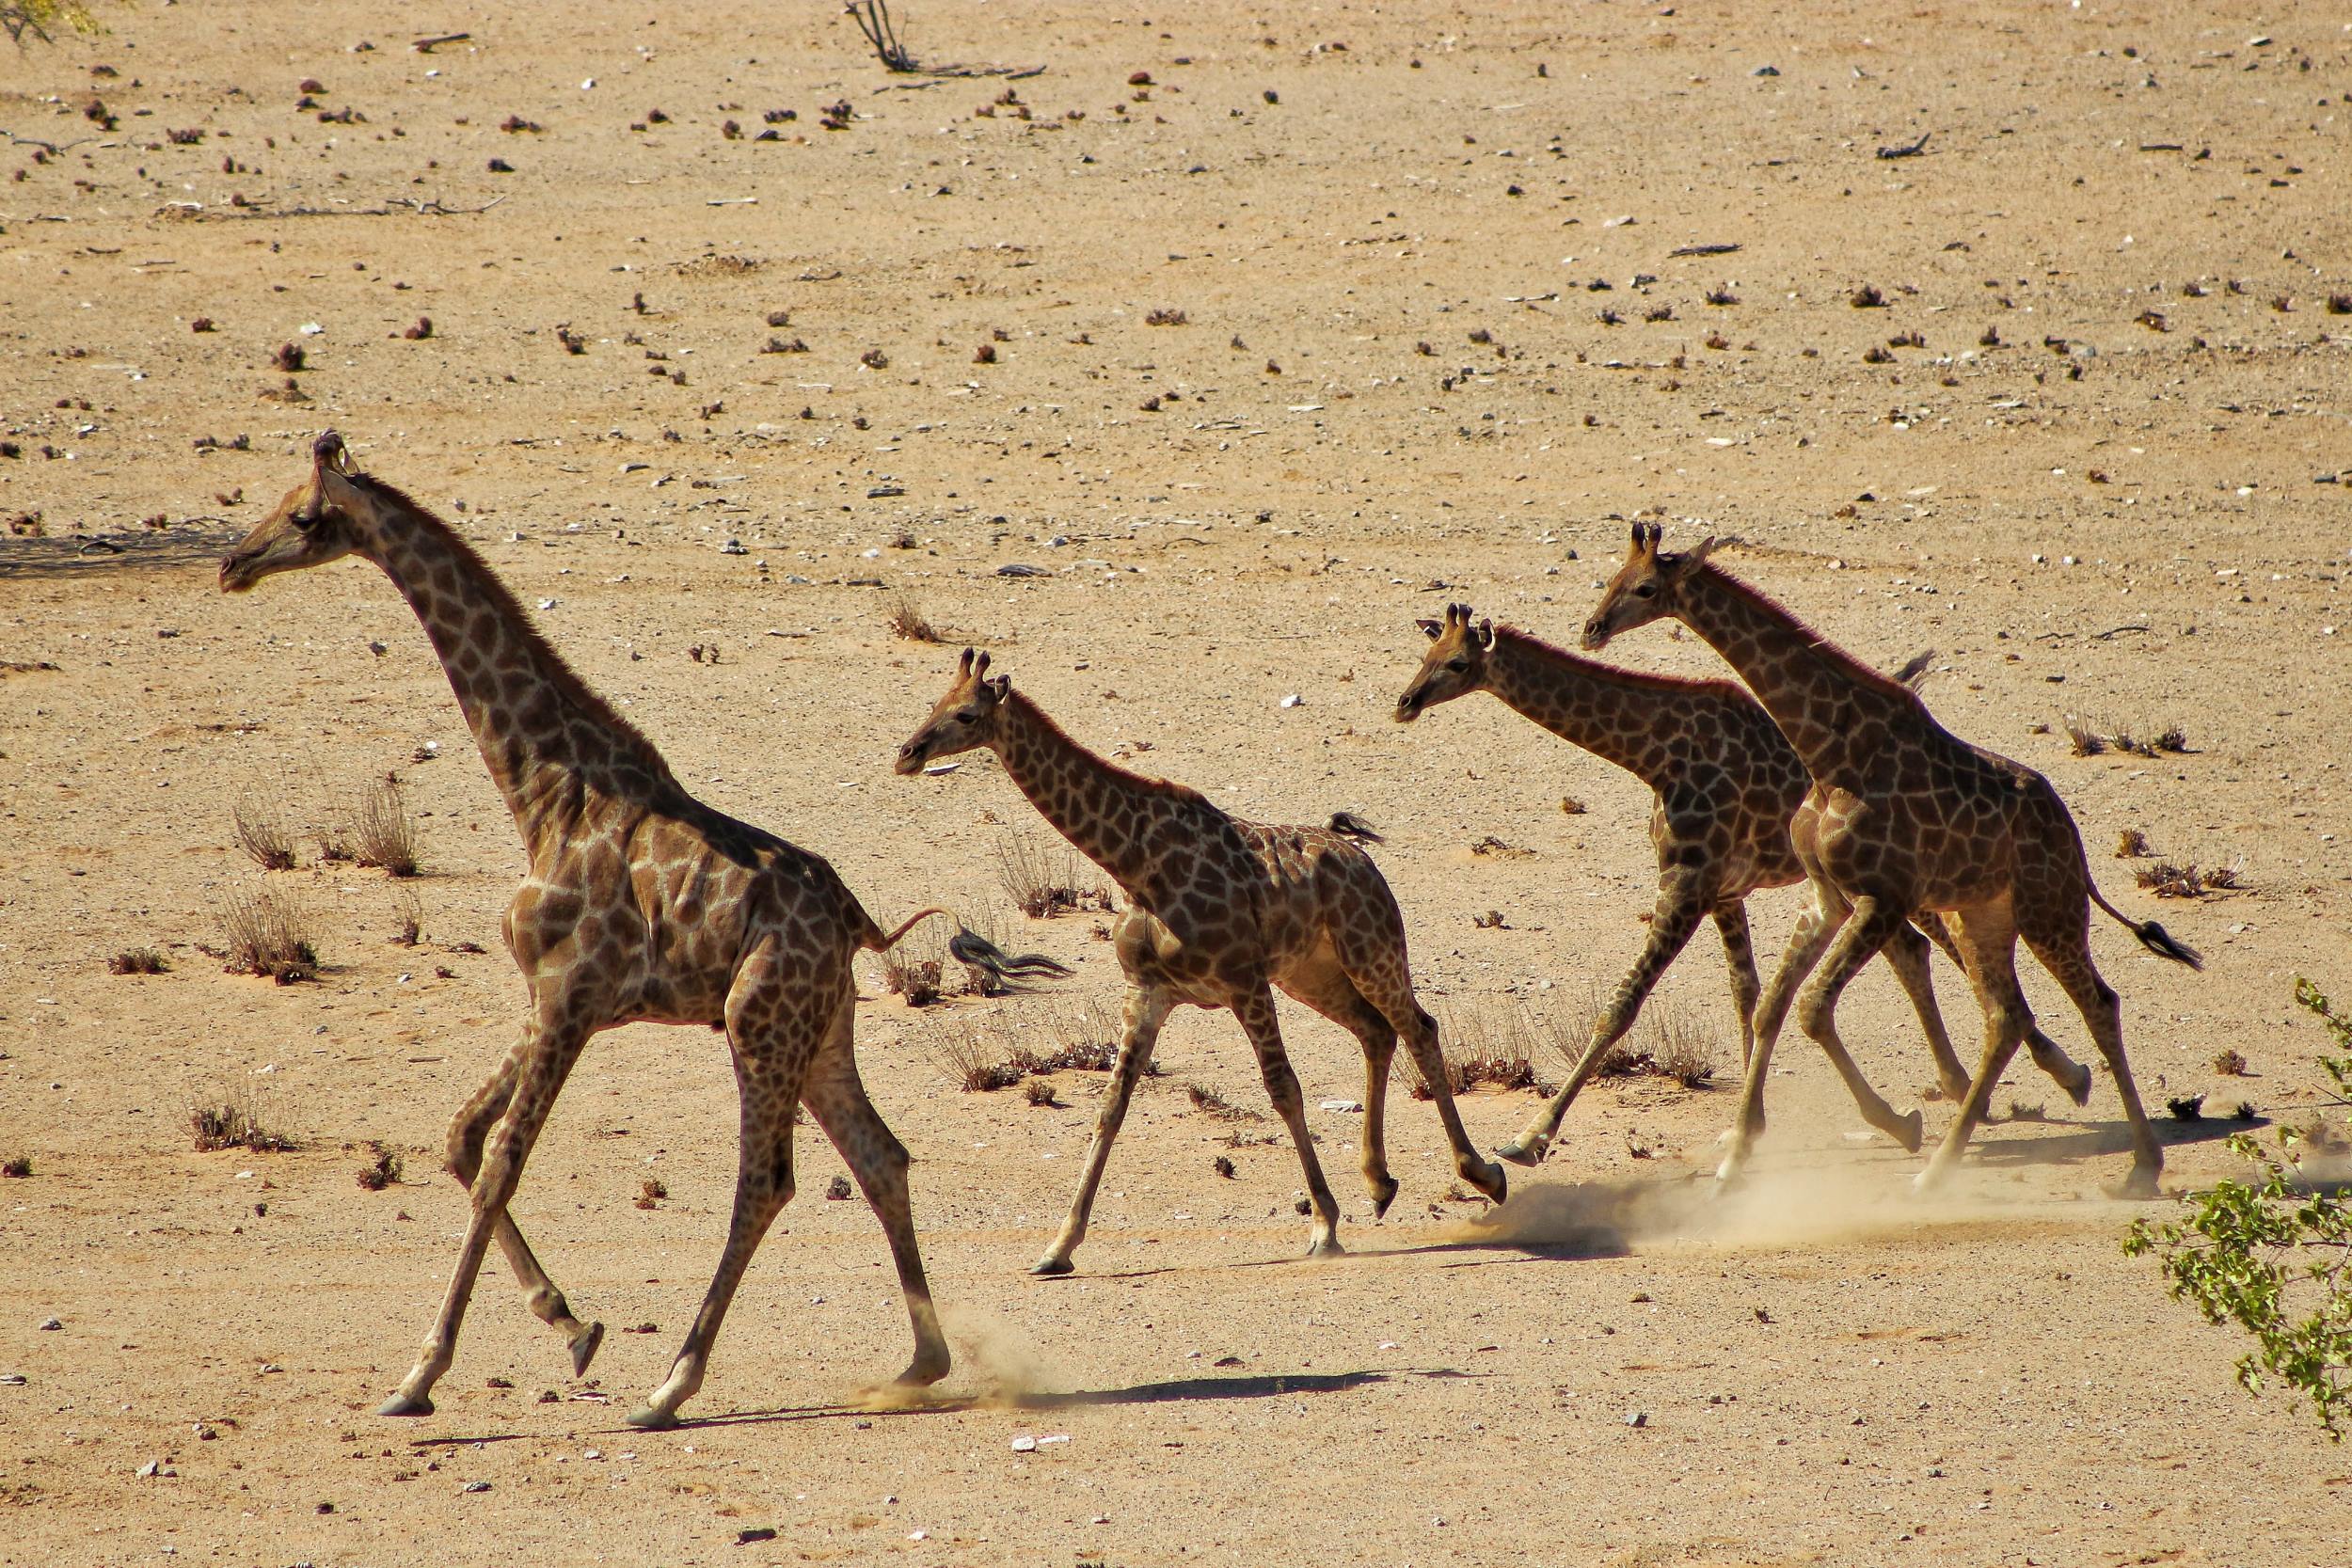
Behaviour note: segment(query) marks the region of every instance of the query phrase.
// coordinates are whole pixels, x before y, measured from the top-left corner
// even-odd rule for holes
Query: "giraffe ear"
[[[1444,629],[1443,624],[1435,619],[1420,619],[1416,623],[1428,638],[1434,641],[1440,637]]]
[[[1687,561],[1693,565],[1704,561],[1717,548],[1739,542],[1735,536],[1719,537],[1710,535],[1703,539],[1687,553]]]
[[[990,680],[982,681],[982,686],[992,693],[995,703],[1001,704],[1009,697],[1010,690],[1009,676],[1000,675]]]
[[[337,431],[330,429],[321,433],[313,441],[314,470],[322,473],[330,468],[346,475],[356,471],[343,439]]]
[[[1473,640],[1480,648],[1485,649],[1491,647],[1493,640],[1493,623],[1489,617],[1477,623]]]

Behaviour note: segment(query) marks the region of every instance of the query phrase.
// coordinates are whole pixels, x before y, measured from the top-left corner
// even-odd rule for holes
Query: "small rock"
[[[462,1494],[472,1494],[486,1493],[493,1488],[488,1481],[472,1481],[464,1483],[460,1489]]]
[[[738,539],[729,538],[718,547],[721,554],[734,556],[740,556],[749,554],[747,547]]]
[[[1033,1435],[1022,1434],[1011,1439],[1010,1446],[1012,1450],[1018,1452],[1035,1452],[1038,1447],[1037,1439]]]
[[[1285,695],[1280,699],[1279,706],[1285,709],[1295,708],[1303,705],[1303,699],[1300,695],[1294,693]]]
[[[40,1331],[57,1331],[62,1329],[64,1325],[58,1318],[53,1316],[45,1319],[38,1325]]]
[[[1052,575],[1049,569],[1025,563],[1012,562],[998,566],[995,570],[995,575],[1012,578],[1041,578]]]
[[[27,1380],[24,1374],[16,1373],[0,1374],[0,1386],[13,1386],[25,1385]]]
[[[1360,1101],[1344,1099],[1327,1099],[1320,1101],[1320,1109],[1325,1111],[1344,1114],[1360,1114],[1364,1108]]]
[[[1764,64],[1753,69],[1750,73],[1753,77],[1778,77],[1781,73],[1777,68],[1769,64]]]
[[[1638,1429],[1646,1427],[1648,1423],[1648,1417],[1646,1412],[1637,1410],[1628,1413],[1624,1418],[1625,1423],[1629,1427]]]
[[[745,1528],[738,1531],[736,1544],[744,1544],[776,1540],[778,1532],[775,1528],[767,1527]]]

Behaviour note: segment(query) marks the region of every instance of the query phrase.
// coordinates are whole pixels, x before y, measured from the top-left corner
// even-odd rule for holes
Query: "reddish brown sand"
[[[1419,7],[925,6],[901,22],[923,60],[1044,68],[1024,78],[888,76],[825,6],[334,8],[208,2],[104,8],[111,36],[1,54],[0,321],[8,379],[0,559],[0,1149],[34,1165],[0,1188],[0,1562],[27,1563],[2342,1563],[2352,1462],[2283,1399],[2236,1390],[2237,1351],[2120,1253],[2122,1125],[2106,1078],[2078,1113],[2022,1061],[2004,1094],[2049,1115],[1990,1128],[1950,1196],[1923,1204],[1805,1040],[1786,1040],[1755,1181],[1725,1200],[1705,1183],[1736,1069],[1719,955],[1704,933],[1660,994],[1724,1059],[1713,1088],[1604,1079],[1499,1218],[1452,1196],[1433,1114],[1400,1094],[1391,1109],[1402,1199],[1375,1225],[1355,1180],[1356,1117],[1311,1109],[1353,1256],[1307,1265],[1291,1150],[1193,1106],[1185,1080],[1265,1109],[1232,1021],[1180,1013],[1129,1121],[1075,1278],[1025,1277],[1069,1197],[1101,1076],[1061,1072],[1057,1108],[956,1091],[936,1063],[946,1025],[867,983],[858,1035],[876,1101],[916,1155],[916,1217],[961,1363],[912,1409],[862,1402],[908,1350],[879,1231],[818,1136],[678,1433],[632,1433],[617,1418],[661,1377],[717,1254],[734,1164],[732,1087],[722,1042],[701,1030],[628,1028],[589,1051],[531,1165],[516,1211],[573,1300],[614,1331],[582,1383],[492,1259],[434,1418],[375,1418],[439,1297],[466,1200],[436,1169],[445,1119],[510,1040],[521,990],[496,930],[522,858],[419,628],[378,572],[351,562],[222,598],[212,563],[297,477],[320,427],[467,531],[562,648],[708,800],[829,855],[885,923],[939,899],[1076,967],[1059,998],[946,1009],[1001,1040],[1119,989],[1094,914],[1024,923],[995,886],[997,847],[1042,825],[992,763],[899,781],[888,756],[947,679],[954,651],[890,635],[901,594],[1092,743],[1275,820],[1356,810],[1382,827],[1426,1003],[1459,1025],[1518,1008],[1572,1037],[1640,944],[1651,881],[1642,787],[1481,697],[1392,726],[1426,615],[1451,598],[1568,641],[1639,513],[1750,541],[1723,559],[1882,667],[1934,647],[1925,700],[1953,729],[2048,772],[2074,808],[2108,895],[2207,953],[2195,975],[2097,926],[2143,1090],[2292,1121],[2318,1100],[2294,975],[2350,993],[2344,699],[2346,431],[2348,35],[2328,8],[1574,6],[1538,23]],[[325,967],[292,987],[222,974],[218,911],[265,880],[301,900]],[[389,769],[420,818],[421,879],[320,862],[312,837]],[[1902,1105],[1931,1077],[1899,991],[1873,969],[1841,1015],[1865,1069]],[[2159,904],[2109,850],[2129,827],[2171,861],[2238,868],[2243,891]],[[189,1108],[233,1097],[304,1142],[295,1153],[194,1152]],[[1310,1103],[1361,1092],[1353,1041],[1285,1007]],[[297,829],[301,868],[264,877],[231,840],[240,800]],[[2233,1168],[2212,1122],[2166,1125],[2173,1192]],[[2186,754],[2073,756],[2067,723],[2185,735]],[[1696,640],[1646,630],[1611,657],[1676,673],[1720,669]],[[1464,1110],[1483,1144],[1515,1131],[1534,1099],[1483,1091]],[[2026,985],[2052,1033],[2088,1057],[2087,1034],[2038,971]],[[1756,900],[1759,948],[1775,954],[1800,904],[1794,889]],[[369,1139],[405,1156],[405,1184],[361,1191]],[[1976,1010],[1939,959],[1945,1006],[1973,1060]],[[109,975],[132,944],[159,947],[168,974]],[[413,897],[422,945],[389,942]]]

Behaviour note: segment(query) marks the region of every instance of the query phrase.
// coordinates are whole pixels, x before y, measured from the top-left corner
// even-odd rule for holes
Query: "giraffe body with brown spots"
[[[503,920],[503,936],[530,991],[520,1039],[452,1123],[447,1164],[471,1196],[470,1217],[447,1294],[417,1361],[380,1414],[429,1415],[488,1243],[495,1239],[523,1286],[532,1312],[565,1335],[578,1376],[602,1341],[602,1325],[579,1320],[507,1212],[527,1159],[567,1074],[593,1034],[633,1021],[709,1024],[726,1033],[740,1097],[740,1164],[727,1237],[716,1273],[668,1377],[629,1420],[644,1428],[675,1425],[677,1407],[699,1388],[720,1324],[758,1242],[791,1195],[794,1108],[804,1103],[847,1162],[886,1230],[914,1332],[915,1354],[899,1382],[922,1386],[943,1377],[950,1362],[921,1265],[907,1190],[908,1155],[868,1101],[852,1054],[853,954],[887,949],[914,921],[884,934],[825,860],[692,799],[652,744],[586,687],[532,626],[520,605],[463,538],[395,488],[358,472],[331,431],[316,442],[312,472],[221,563],[222,589],[241,593],[266,577],[358,554],[384,570],[421,621],[529,853],[529,870]]]
[[[1232,1010],[1251,1042],[1270,1101],[1287,1128],[1303,1168],[1312,1212],[1311,1255],[1338,1253],[1338,1212],[1306,1128],[1301,1092],[1278,1027],[1272,990],[1277,988],[1355,1034],[1365,1056],[1362,1171],[1378,1214],[1398,1191],[1384,1156],[1385,1094],[1400,1034],[1432,1094],[1461,1177],[1498,1203],[1506,1196],[1505,1172],[1471,1148],[1453,1099],[1433,1020],[1414,999],[1402,917],[1385,880],[1344,817],[1327,828],[1265,825],[1232,817],[1191,788],[1127,772],[1072,739],[1006,677],[988,677],[989,656],[965,649],[954,683],[897,755],[897,771],[913,775],[936,759],[981,747],[994,752],[1014,783],[1054,827],[1115,879],[1128,898],[1112,933],[1127,985],[1120,1055],[1098,1117],[1078,1191],[1064,1227],[1032,1273],[1068,1273],[1129,1101],[1167,1016],[1179,1004]]]
[[[1986,1019],[1982,1060],[1953,1123],[1918,1180],[1923,1188],[1946,1178],[1957,1163],[2016,1048],[2036,1031],[2014,970],[2014,946],[2021,937],[2079,1009],[2115,1081],[2130,1128],[2135,1156],[2123,1191],[2153,1195],[2163,1159],[2124,1056],[2118,998],[2092,963],[2088,919],[2093,902],[2159,956],[2197,967],[2199,958],[2153,921],[2134,923],[2097,893],[2073,816],[2041,773],[1949,735],[1907,686],[1878,673],[1799,623],[1788,611],[1708,561],[1714,540],[1680,555],[1661,552],[1657,526],[1635,524],[1629,556],[1587,622],[1582,643],[1595,651],[1624,631],[1667,617],[1690,626],[1738,672],[1804,760],[1816,784],[1801,842],[1817,901],[1818,919],[1800,928],[1760,1004],[1740,1112],[1719,1176],[1736,1176],[1762,1126],[1762,1085],[1775,1039],[1793,998],[1804,1031],[1837,1057],[1835,1006],[1844,986],[1906,920],[1934,913],[1952,939]]]
[[[1456,604],[1440,619],[1417,623],[1432,641],[1418,673],[1397,702],[1394,718],[1408,723],[1437,705],[1483,689],[1537,725],[1640,778],[1654,793],[1649,832],[1659,866],[1657,895],[1643,952],[1608,999],[1567,1081],[1499,1156],[1526,1165],[1540,1163],[1555,1138],[1565,1112],[1613,1046],[1631,1029],[1645,1000],[1704,919],[1711,917],[1724,942],[1745,1064],[1753,1044],[1752,1020],[1760,993],[1744,903],[1750,893],[1803,882],[1807,872],[1790,830],[1813,785],[1804,763],[1756,700],[1735,683],[1649,674],[1582,658],[1515,627],[1473,620],[1470,607]],[[1929,976],[1929,940],[1906,923],[1890,935],[1884,952],[1921,1021],[1944,1091],[1957,1101],[1970,1084],[1946,1033]],[[1836,1063],[1865,1118],[1912,1150],[1920,1147],[1921,1114],[1897,1115],[1863,1078],[1848,1057]],[[2044,1041],[2035,1044],[2036,1056],[2078,1098],[2089,1088],[2089,1072]]]

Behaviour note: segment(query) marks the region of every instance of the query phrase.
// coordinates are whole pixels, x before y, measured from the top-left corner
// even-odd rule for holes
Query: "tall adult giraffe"
[[[2131,1129],[2135,1158],[2122,1191],[2153,1196],[2163,1161],[2125,1058],[2117,994],[2097,972],[2089,946],[2089,909],[2093,902],[2156,955],[2198,968],[2201,960],[2153,921],[2133,922],[2097,893],[2073,816],[2041,773],[1950,736],[1908,687],[1878,673],[1801,624],[1789,611],[1710,562],[1711,537],[1686,553],[1662,553],[1658,526],[1634,524],[1629,554],[1588,620],[1581,641],[1596,652],[1620,633],[1665,617],[1682,622],[1734,667],[1797,750],[1816,782],[1818,813],[1807,862],[1822,920],[1793,941],[1762,1002],[1739,1116],[1719,1177],[1736,1176],[1762,1125],[1762,1081],[1792,993],[1828,949],[1829,962],[1797,998],[1801,1028],[1834,1054],[1842,1054],[1834,1018],[1842,988],[1907,918],[1931,911],[1944,915],[1986,1019],[1982,1062],[1953,1124],[1917,1180],[1924,1189],[1950,1173],[1979,1120],[2015,1048],[2035,1027],[2013,967],[2020,936],[2080,1010],[2113,1076]]]
[[[1525,1165],[1542,1161],[1566,1110],[1613,1044],[1631,1028],[1646,997],[1698,927],[1710,915],[1725,947],[1744,1066],[1753,1049],[1752,1019],[1760,994],[1744,903],[1749,894],[1806,879],[1789,825],[1813,785],[1802,760],[1756,700],[1734,682],[1651,674],[1585,659],[1515,627],[1475,620],[1468,605],[1454,604],[1438,619],[1417,623],[1433,642],[1394,709],[1397,722],[1411,722],[1433,706],[1482,689],[1556,736],[1635,774],[1654,792],[1649,832],[1660,872],[1645,946],[1592,1025],[1585,1050],[1564,1085],[1498,1156]],[[1970,1082],[1947,1036],[1929,976],[1929,941],[1906,921],[1890,933],[1883,952],[1920,1018],[1944,1091],[1956,1101],[1965,1096]],[[1922,1115],[1895,1113],[1841,1054],[1836,1061],[1866,1120],[1915,1151],[1920,1145]],[[2037,1034],[2029,1043],[2039,1061],[2080,1104],[2091,1075]]]
[[[1499,1204],[1506,1196],[1506,1172],[1472,1148],[1454,1105],[1433,1020],[1414,999],[1402,918],[1386,880],[1358,841],[1370,831],[1342,815],[1327,828],[1272,826],[1233,818],[1191,788],[1123,770],[1073,740],[1005,676],[988,677],[989,655],[965,648],[951,686],[897,754],[896,771],[911,776],[937,758],[986,747],[1046,819],[1116,880],[1128,897],[1112,937],[1127,983],[1120,1050],[1067,1222],[1032,1273],[1067,1274],[1134,1088],[1168,1013],[1178,1004],[1232,1010],[1251,1041],[1270,1100],[1290,1133],[1311,1197],[1311,1256],[1339,1252],[1338,1212],[1307,1132],[1300,1088],[1280,1037],[1270,987],[1276,987],[1357,1035],[1365,1057],[1362,1170],[1378,1215],[1398,1191],[1384,1156],[1385,1095],[1397,1037],[1402,1033],[1434,1100],[1461,1177]]]
[[[675,1426],[677,1407],[699,1388],[720,1323],[762,1235],[792,1194],[793,1108],[804,1102],[844,1157],[884,1227],[912,1322],[916,1353],[898,1382],[924,1386],[944,1376],[950,1363],[921,1265],[907,1190],[908,1155],[868,1101],[852,1054],[853,954],[885,950],[930,910],[884,934],[824,860],[691,798],[652,744],[593,692],[534,629],[522,607],[466,541],[399,490],[358,470],[335,433],[314,442],[312,471],[221,562],[221,589],[243,593],[265,578],[357,555],[382,568],[419,616],[529,852],[530,871],[505,914],[502,932],[531,994],[520,1040],[453,1119],[445,1147],[450,1169],[470,1191],[471,1214],[446,1297],[417,1361],[379,1415],[429,1415],[488,1243],[495,1238],[523,1286],[533,1313],[566,1336],[577,1376],[602,1342],[602,1324],[578,1321],[507,1212],[525,1163],[564,1079],[591,1035],[636,1021],[710,1024],[727,1034],[740,1095],[740,1164],[728,1234],[714,1277],[666,1379],[628,1420],[641,1428]]]

